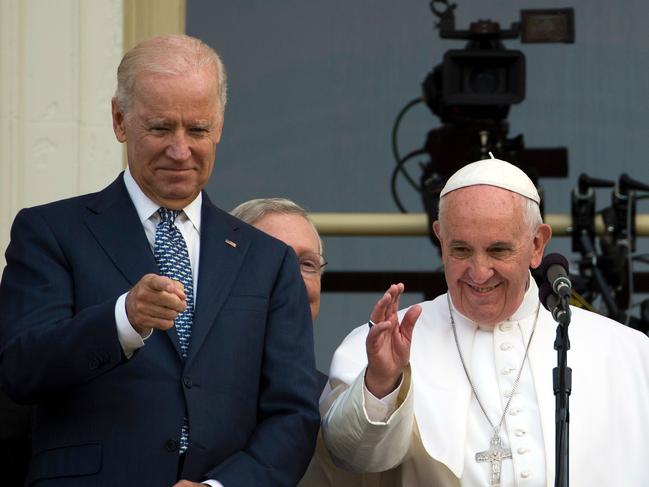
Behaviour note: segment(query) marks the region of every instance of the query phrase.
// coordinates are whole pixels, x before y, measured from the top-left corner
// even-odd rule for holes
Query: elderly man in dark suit
[[[119,141],[127,144],[128,169],[103,191],[21,211],[15,219],[0,289],[0,366],[5,392],[17,402],[34,404],[32,452],[27,484],[50,486],[191,486],[200,482],[214,486],[293,486],[300,479],[312,454],[318,425],[317,396],[309,305],[295,255],[289,247],[217,209],[202,191],[211,174],[222,128],[226,94],[224,69],[217,54],[199,40],[184,36],[163,36],[143,42],[127,53],[118,68],[118,87],[112,106],[114,132]]]

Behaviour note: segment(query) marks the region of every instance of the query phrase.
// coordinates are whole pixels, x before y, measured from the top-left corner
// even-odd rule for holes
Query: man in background
[[[34,404],[32,453],[27,482],[45,486],[191,486],[201,482],[214,486],[294,486],[301,477],[313,452],[318,424],[317,397],[311,321],[307,298],[293,250],[214,207],[203,190],[211,174],[222,130],[226,96],[225,71],[217,54],[200,40],[185,36],[161,36],[141,43],[125,55],[118,69],[118,87],[112,102],[113,129],[119,142],[127,144],[128,167],[110,186],[99,192],[20,211],[14,222],[0,289],[0,366],[4,390],[17,402]]]

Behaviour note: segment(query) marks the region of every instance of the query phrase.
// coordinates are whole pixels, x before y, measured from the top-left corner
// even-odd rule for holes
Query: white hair
[[[538,228],[543,222],[539,205],[534,201],[520,194],[512,192],[520,204],[523,216],[523,220],[529,229],[530,231],[531,239],[535,236]],[[447,208],[446,201],[447,196],[453,193],[448,193],[439,199],[438,220],[443,227],[443,221],[446,215]]]
[[[309,217],[305,209],[288,199],[282,198],[261,198],[259,199],[253,199],[240,204],[230,212],[234,216],[249,224],[253,225],[265,216],[271,214],[276,214],[297,215],[303,217],[311,226],[318,240],[319,254],[324,256],[324,247],[323,242],[315,226]]]

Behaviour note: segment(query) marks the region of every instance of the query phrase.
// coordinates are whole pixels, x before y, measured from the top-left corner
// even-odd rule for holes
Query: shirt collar
[[[128,166],[124,172],[124,182],[129,195],[134,205],[141,223],[143,223],[156,214],[160,206],[149,198],[142,190],[134,179]],[[182,210],[189,221],[190,220],[196,231],[200,232],[202,199],[202,192],[188,205]]]

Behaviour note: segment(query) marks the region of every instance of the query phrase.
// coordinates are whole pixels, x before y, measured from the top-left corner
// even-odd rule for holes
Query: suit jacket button
[[[190,377],[186,376],[183,379],[183,385],[184,383],[185,387],[190,388],[193,386],[193,383]]]
[[[165,443],[164,445],[164,449],[169,452],[174,452],[178,451],[179,447],[179,441],[174,439],[168,439]]]

